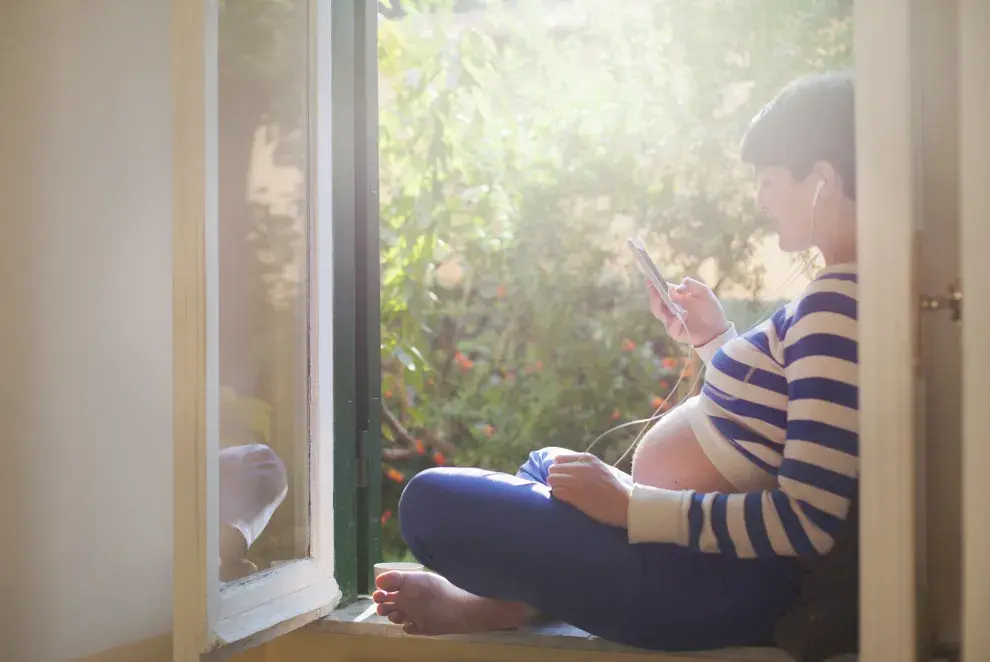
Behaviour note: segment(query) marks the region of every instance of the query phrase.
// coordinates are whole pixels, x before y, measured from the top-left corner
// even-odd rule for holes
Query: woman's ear
[[[810,175],[814,180],[819,199],[824,200],[830,198],[833,194],[841,189],[841,185],[838,174],[834,167],[829,163],[825,161],[819,161],[814,164]]]

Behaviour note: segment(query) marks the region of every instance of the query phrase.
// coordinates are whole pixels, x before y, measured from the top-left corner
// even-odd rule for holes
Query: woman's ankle
[[[513,629],[529,623],[531,619],[538,616],[537,612],[524,603],[503,601],[489,598],[484,598],[471,594],[471,599],[465,606],[466,610],[472,611],[475,616],[481,616],[481,620],[491,629]]]

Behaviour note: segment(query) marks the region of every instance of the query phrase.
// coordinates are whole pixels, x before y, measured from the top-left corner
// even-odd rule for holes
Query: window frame
[[[917,241],[918,205],[914,183],[924,158],[919,135],[919,119],[911,102],[919,91],[917,38],[920,16],[912,0],[895,0],[885,3],[857,3],[853,18],[857,76],[860,81],[886,81],[885,85],[859,84],[857,99],[857,161],[876,165],[859,167],[860,308],[867,322],[861,324],[861,348],[869,346],[868,357],[861,362],[860,580],[860,659],[888,659],[894,650],[905,659],[926,659],[929,651],[923,612],[922,532],[924,494],[919,482],[918,432],[913,414],[919,403],[914,365],[907,359],[917,340]],[[369,427],[374,436],[350,458],[354,469],[338,476],[338,491],[343,499],[343,480],[354,479],[358,460],[366,462],[368,476],[378,483],[365,486],[379,501],[355,510],[357,519],[366,519],[370,540],[353,562],[359,579],[344,590],[348,597],[368,590],[372,564],[380,554],[379,526],[381,448],[380,423]],[[365,46],[349,52],[365,60],[347,71],[357,79],[354,112],[341,126],[358,127],[361,118],[377,118],[375,87],[377,60],[370,36],[376,34],[376,2],[356,0],[355,33],[364,35]],[[350,154],[364,153],[365,162],[355,158],[354,165],[377,175],[377,122],[369,122],[356,135]],[[367,268],[356,272],[369,280],[362,293],[366,301],[378,301],[377,247],[377,238],[357,250],[368,259]],[[338,189],[370,196],[364,224],[377,228],[377,181],[368,191],[358,189],[362,181],[351,178]],[[365,396],[377,399],[376,414],[380,411],[380,391],[370,379]],[[348,530],[338,521],[338,545],[346,544],[339,533],[359,531],[355,521]],[[371,351],[369,374],[380,373],[379,357]],[[366,89],[361,88],[362,70]]]
[[[331,28],[333,133],[333,187],[335,370],[334,374],[338,405],[335,411],[335,535],[336,577],[343,594],[343,604],[373,591],[373,565],[381,559],[381,423],[379,183],[378,174],[378,48],[377,37],[378,3],[370,0],[333,0]]]
[[[868,662],[891,659],[912,660],[928,659],[930,644],[923,622],[923,486],[920,481],[920,431],[915,414],[924,407],[914,361],[918,338],[918,226],[920,222],[918,184],[924,157],[918,108],[919,78],[917,38],[919,26],[917,4],[912,0],[892,0],[888,2],[863,2],[855,4],[853,21],[857,84],[856,99],[857,214],[858,218],[860,398],[859,659]]]
[[[333,576],[344,603],[371,589],[373,563],[380,559],[380,362],[377,149],[377,4],[368,0],[311,0],[312,6],[329,7],[329,26],[322,25],[314,49],[317,62],[329,59],[330,108],[320,107],[321,122],[331,118],[332,276],[331,299],[332,321],[332,377],[333,388],[332,505]],[[206,218],[216,210],[215,185],[211,191],[205,174],[215,165],[215,147],[205,141],[208,120],[216,120],[216,106],[206,98],[217,82],[204,63],[215,54],[216,29],[197,8],[216,6],[217,0],[173,0],[173,92],[176,106],[175,165],[175,463],[176,509],[175,580],[175,660],[199,659],[210,617],[205,555],[214,542],[192,541],[205,519],[203,512],[216,503],[207,486],[207,468],[217,461],[206,450],[207,424],[203,404],[187,397],[205,381],[196,372],[206,370],[204,320],[208,304],[204,255],[207,248]],[[865,416],[860,501],[862,542],[861,581],[861,656],[872,659],[896,650],[910,657],[918,656],[918,497],[915,482],[918,459],[902,447],[916,432],[904,413],[915,403],[910,367],[903,366],[904,349],[910,342],[870,344],[876,355],[862,367],[864,399],[888,405]],[[904,167],[896,171],[860,169],[861,208],[874,210],[885,225],[861,224],[861,306],[876,305],[871,327],[863,334],[874,339],[915,333],[910,278],[915,267],[907,246],[913,239],[913,203],[905,197],[903,183],[912,181],[917,158],[910,117],[902,116],[912,74],[911,17],[909,0],[896,0],[894,30],[886,8],[867,3],[855,11],[857,67],[861,78],[900,80],[857,97],[858,121],[877,130],[861,132],[858,153],[864,157],[882,143],[896,145]],[[282,613],[281,632],[308,622]],[[881,240],[889,241],[894,232],[898,250],[890,252]],[[184,441],[179,430],[194,428],[196,434]],[[895,127],[889,123],[888,111],[899,115]],[[891,502],[904,517],[890,517]],[[898,284],[897,296],[890,296],[889,284]],[[890,365],[901,366],[896,374],[884,371]],[[906,76],[890,77],[891,66]]]
[[[337,274],[332,173],[332,81],[331,0],[308,0],[309,160],[309,193],[310,367],[309,384],[310,456],[309,556],[222,586],[219,579],[219,493],[218,157],[219,99],[218,72],[219,0],[173,0],[172,44],[173,54],[173,479],[174,483],[173,602],[173,659],[187,662],[232,646],[242,647],[271,635],[286,632],[329,613],[340,602],[341,592],[334,574],[334,458],[338,406],[335,355],[338,351],[334,279]]]

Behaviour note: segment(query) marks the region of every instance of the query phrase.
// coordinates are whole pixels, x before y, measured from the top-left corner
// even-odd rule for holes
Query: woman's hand
[[[623,483],[603,461],[589,453],[576,453],[558,456],[548,472],[548,481],[553,497],[573,506],[598,522],[615,527],[626,528],[628,507],[632,485]]]
[[[706,344],[723,333],[729,328],[724,311],[718,299],[708,286],[691,278],[685,278],[680,285],[668,283],[668,293],[672,301],[683,309],[682,316],[687,328],[666,305],[654,285],[647,279],[651,312],[663,322],[668,333],[675,341],[698,347]]]

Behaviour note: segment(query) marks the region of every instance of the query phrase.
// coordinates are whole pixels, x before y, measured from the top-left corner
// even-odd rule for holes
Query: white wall
[[[0,378],[0,606],[0,658],[6,662],[63,661],[167,632],[171,629],[171,314],[169,2],[158,0],[1,0],[0,5]]]

